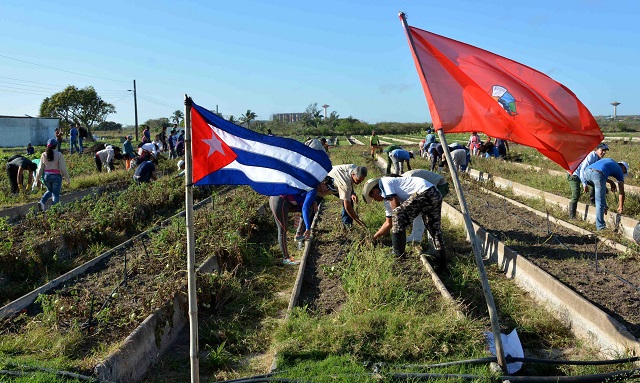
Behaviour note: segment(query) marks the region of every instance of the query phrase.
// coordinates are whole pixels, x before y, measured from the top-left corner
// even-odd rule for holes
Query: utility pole
[[[135,123],[135,138],[137,142],[138,140],[138,119],[137,102],[136,85],[136,81],[134,78],[133,83],[133,87],[134,103]]]
[[[135,123],[135,140],[138,141],[138,121],[137,100],[136,85],[136,81],[134,78],[133,83],[133,88],[132,90],[130,89],[126,91],[132,91],[133,93],[134,99],[134,103]]]

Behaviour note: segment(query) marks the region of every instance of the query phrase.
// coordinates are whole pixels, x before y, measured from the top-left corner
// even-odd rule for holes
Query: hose
[[[631,363],[639,361],[640,357],[633,357],[609,360],[590,361],[557,360],[534,358],[523,358],[507,356],[504,358],[508,363],[517,362],[521,362],[541,364],[579,365],[607,365],[627,363]],[[444,367],[463,364],[477,364],[497,362],[497,357],[487,357],[481,358],[455,361],[426,365],[401,365],[395,367],[404,368],[422,368],[426,369],[433,368]],[[382,367],[385,365],[384,363],[377,363],[373,366]]]
[[[437,379],[454,379],[475,380],[484,378],[494,382],[503,382],[507,381],[512,383],[523,382],[539,382],[544,383],[548,382],[561,383],[596,383],[603,382],[626,381],[630,379],[640,379],[640,369],[632,369],[634,370],[619,371],[608,373],[574,376],[513,376],[485,377],[477,375],[461,374],[429,374],[407,373],[392,373],[387,376],[393,380],[403,380],[418,381]]]
[[[28,371],[24,371],[0,370],[0,375],[21,376],[26,376],[31,375],[35,372],[45,372],[72,379],[76,379],[100,383],[114,383],[112,382],[98,379],[93,377],[87,376],[65,371],[61,371],[45,368],[23,365],[17,365],[12,363],[8,363],[7,366],[17,368]]]
[[[260,375],[252,377],[230,380],[214,382],[215,383],[249,383],[270,382],[294,383],[312,383],[312,382],[293,379],[283,378],[279,378],[271,377],[269,373],[266,375]]]

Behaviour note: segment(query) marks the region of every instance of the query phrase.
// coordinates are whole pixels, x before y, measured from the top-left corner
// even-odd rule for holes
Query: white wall
[[[59,119],[55,118],[36,118],[22,117],[0,116],[0,137],[3,137],[0,141],[0,147],[26,147],[30,141],[33,145],[46,145],[49,138],[55,138],[55,130],[59,125]]]

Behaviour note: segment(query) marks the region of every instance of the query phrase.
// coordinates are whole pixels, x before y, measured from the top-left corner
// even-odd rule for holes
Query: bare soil
[[[556,225],[546,219],[511,204],[502,199],[486,193],[473,185],[466,185],[464,191],[471,218],[499,239],[544,270],[622,323],[636,338],[640,337],[640,260],[637,255],[622,254],[597,241],[595,237],[582,235],[562,226]],[[446,201],[459,208],[457,199],[453,193],[446,197]]]

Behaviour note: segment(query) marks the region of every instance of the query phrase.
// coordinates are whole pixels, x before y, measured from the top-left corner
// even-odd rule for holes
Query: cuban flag
[[[313,189],[324,179],[332,167],[329,157],[324,151],[311,148],[293,139],[263,135],[236,125],[193,103],[191,108],[193,175],[193,184],[198,186],[207,185],[249,185],[257,192],[266,196],[296,194]]]

